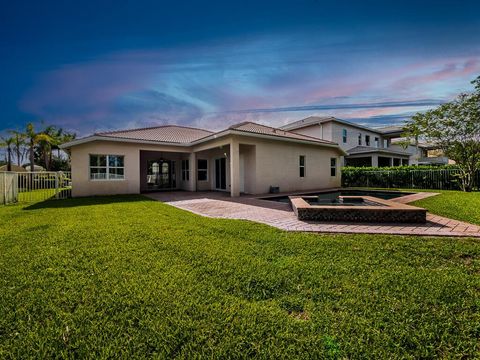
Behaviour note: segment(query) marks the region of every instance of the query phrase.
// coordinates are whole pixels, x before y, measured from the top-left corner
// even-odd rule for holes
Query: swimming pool
[[[295,194],[298,196],[306,195],[311,196],[316,196],[320,199],[328,200],[332,200],[336,199],[340,196],[370,196],[382,199],[388,200],[399,197],[412,194],[412,193],[397,191],[373,190],[363,190],[343,189],[339,191],[324,192],[318,193],[313,193]],[[277,202],[290,203],[289,196],[287,195],[283,195],[281,196],[267,197],[261,198],[264,200],[275,201]]]

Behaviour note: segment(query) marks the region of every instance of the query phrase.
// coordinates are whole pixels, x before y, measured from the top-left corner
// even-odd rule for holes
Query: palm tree
[[[0,145],[5,147],[7,151],[7,171],[11,171],[11,167],[12,163],[11,159],[12,151],[12,146],[14,143],[14,138],[8,137],[3,137],[2,136]]]
[[[41,142],[48,143],[50,143],[52,139],[49,135],[42,132],[38,133],[35,132],[34,126],[32,123],[28,123],[26,127],[26,130],[25,135],[28,141],[29,147],[30,167],[32,172],[34,172],[34,147]]]
[[[22,165],[24,156],[25,156],[25,145],[26,145],[25,141],[26,135],[21,132],[13,130],[9,131],[9,132],[14,140],[13,143],[13,151],[14,151],[16,155],[17,165],[20,166]]]

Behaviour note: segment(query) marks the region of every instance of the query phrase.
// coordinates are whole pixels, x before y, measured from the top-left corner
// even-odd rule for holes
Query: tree
[[[460,171],[460,177],[462,191],[471,191],[474,185],[475,175],[480,168],[480,75],[470,83],[474,84],[475,91],[468,93],[463,93],[459,95],[452,101],[441,105],[435,109],[422,113],[417,113],[405,127],[405,135],[411,139],[420,134],[427,141],[436,145],[443,151],[446,156],[455,161]]]
[[[0,144],[1,146],[6,148],[6,157],[7,167],[7,171],[11,171],[12,159],[11,160],[12,150],[12,146],[14,142],[14,138],[8,137],[2,137],[0,140],[1,141]]]
[[[27,139],[29,146],[30,167],[32,172],[34,171],[34,147],[42,141],[45,142],[49,142],[51,141],[51,137],[47,134],[40,132],[42,133],[36,133],[34,127],[33,123],[28,123],[26,127],[26,130],[25,135]]]
[[[13,141],[13,151],[14,151],[16,155],[17,165],[20,166],[22,165],[25,154],[25,148],[26,142],[25,144],[26,135],[21,132],[13,130],[12,130],[8,132],[12,135]]]

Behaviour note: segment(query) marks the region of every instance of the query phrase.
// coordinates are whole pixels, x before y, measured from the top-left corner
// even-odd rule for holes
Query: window
[[[90,155],[90,180],[124,180],[124,156],[114,155]]]
[[[383,146],[384,148],[388,148],[388,139],[384,139],[383,142]]]
[[[370,146],[370,137],[371,136],[367,135],[365,137],[365,144],[366,146]]]
[[[342,133],[343,143],[347,143],[347,130],[345,129],[343,129]]]
[[[207,181],[208,177],[208,161],[204,159],[198,159],[197,164],[197,177],[198,181]]]
[[[181,166],[182,176],[182,181],[189,181],[189,161],[187,158],[186,160],[182,160]]]
[[[359,133],[358,138],[358,145],[360,145],[361,147],[362,143],[362,135],[363,134]]]
[[[378,148],[379,146],[379,138],[377,137],[375,137],[375,147]]]
[[[334,177],[336,176],[337,168],[337,159],[335,158],[331,158],[330,171],[331,169],[331,176]]]
[[[299,158],[299,176],[303,178],[304,176],[305,178],[305,157],[304,155],[300,155]]]

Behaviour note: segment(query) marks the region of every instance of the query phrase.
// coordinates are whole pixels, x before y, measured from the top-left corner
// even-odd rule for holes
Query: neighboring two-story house
[[[381,128],[372,128],[360,125],[333,117],[322,117],[312,116],[283,126],[282,129],[304,135],[311,136],[336,143],[347,153],[343,160],[344,165],[349,166],[367,166],[380,167],[425,164],[435,164],[448,163],[448,159],[441,157],[429,157],[428,154],[434,147],[423,144],[414,144],[407,147],[401,145],[403,129],[399,126],[392,126]]]

